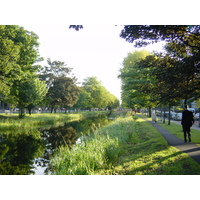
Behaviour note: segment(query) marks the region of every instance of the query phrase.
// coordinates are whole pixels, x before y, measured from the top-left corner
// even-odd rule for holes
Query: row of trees
[[[38,47],[39,49],[38,37],[35,33],[30,32],[19,26],[2,25],[0,28],[0,82],[0,101],[6,102],[13,107],[18,107],[20,110],[20,117],[24,117],[26,107],[31,115],[31,110],[37,106],[49,107],[52,111],[58,107],[64,107],[69,108],[73,107],[80,108],[103,108],[107,107],[111,109],[119,106],[119,102],[116,97],[107,91],[96,78],[92,77],[85,80],[82,87],[78,87],[76,77],[71,74],[72,69],[66,66],[65,62],[47,60],[48,66],[41,67],[38,62],[43,60],[39,54]]]
[[[124,39],[129,42],[135,42],[135,46],[138,47],[144,46],[150,43],[157,42],[162,40],[166,42],[165,49],[165,53],[161,53],[157,52],[151,53],[144,51],[130,53],[123,61],[123,67],[120,72],[120,77],[122,80],[122,100],[124,105],[128,107],[153,107],[159,104],[170,106],[183,99],[186,105],[189,99],[195,99],[199,98],[200,94],[200,26],[150,26],[125,26],[120,35]]]
[[[85,108],[89,109],[96,108],[106,108],[110,110],[114,109],[119,107],[119,99],[117,98],[112,94],[102,85],[100,81],[98,81],[96,77],[88,77],[83,81],[82,86],[80,89],[81,90],[78,101],[77,102],[74,106],[76,108]]]

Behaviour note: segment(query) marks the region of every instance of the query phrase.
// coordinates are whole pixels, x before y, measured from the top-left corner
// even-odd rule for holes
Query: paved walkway
[[[185,143],[184,140],[181,139],[172,134],[168,131],[163,128],[156,123],[151,123],[153,122],[146,119],[146,118],[140,115],[137,116],[141,116],[139,117],[143,118],[155,127],[162,135],[168,143],[168,144],[177,148],[185,153],[186,153],[198,163],[200,164],[200,147],[197,145],[191,142],[192,143]],[[198,130],[200,130],[199,128]]]

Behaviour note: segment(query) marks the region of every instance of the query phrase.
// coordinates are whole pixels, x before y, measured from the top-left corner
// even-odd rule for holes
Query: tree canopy
[[[173,100],[184,99],[186,104],[188,98],[194,97],[198,98],[200,89],[199,84],[200,60],[200,26],[198,25],[134,25],[125,26],[121,32],[120,37],[124,38],[127,41],[133,43],[135,47],[140,47],[145,46],[149,44],[161,41],[165,41],[166,43],[165,50],[166,48],[166,55],[157,55],[157,59],[151,67],[153,72],[157,79],[157,83],[160,87],[160,100],[167,102],[168,101]]]
[[[29,74],[33,73],[37,71],[39,66],[34,64],[36,61],[41,59],[38,52],[38,48],[39,44],[37,40],[38,40],[38,36],[34,33],[26,30],[22,27],[15,25],[0,25],[0,47],[1,45],[0,52],[0,93],[4,96],[9,94],[11,88],[15,82],[20,80],[24,78]]]
[[[22,117],[22,111],[25,105],[31,104],[33,102],[30,97],[34,95],[35,93],[34,87],[38,86],[35,81],[36,76],[37,77],[36,73],[40,67],[40,66],[35,63],[43,59],[39,55],[38,49],[39,45],[38,40],[38,36],[34,33],[26,30],[22,27],[15,25],[0,25],[0,47],[1,45],[0,54],[0,83],[1,87],[0,88],[1,100],[6,101],[15,105],[19,105],[21,112],[20,112]],[[33,79],[33,83],[29,82]],[[27,93],[24,92],[26,88]],[[30,91],[29,88],[33,88]],[[28,103],[28,99],[31,101]],[[29,98],[26,96],[29,95]]]
[[[47,59],[48,66],[45,66],[40,69],[39,74],[40,72],[39,78],[42,80],[46,81],[48,89],[47,98],[48,103],[51,108],[51,112],[53,112],[53,109],[57,106],[62,107],[60,106],[67,107],[71,107],[75,104],[78,99],[79,94],[80,90],[76,83],[77,80],[76,77],[70,75],[72,68],[67,67],[67,66],[64,62],[58,61],[51,61],[51,59]]]
[[[89,109],[96,108],[102,109],[100,108],[107,108],[110,110],[119,106],[119,100],[112,94],[102,85],[100,81],[98,81],[96,77],[88,77],[82,82],[81,92],[79,96],[79,99],[75,105],[76,108],[85,108]]]
[[[121,78],[122,82],[122,105],[125,107],[136,108],[140,108],[145,106],[149,107],[156,103],[155,95],[153,96],[151,92],[152,91],[153,83],[153,78],[149,72],[150,68],[139,65],[139,63],[145,59],[146,57],[150,55],[150,53],[144,50],[140,51],[134,51],[133,53],[129,53],[126,58],[124,58],[123,64],[123,68],[120,69],[120,73],[119,77]]]

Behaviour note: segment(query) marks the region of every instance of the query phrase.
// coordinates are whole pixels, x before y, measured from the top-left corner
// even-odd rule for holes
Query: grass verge
[[[136,116],[131,116],[123,118],[118,118],[106,127],[100,128],[94,126],[93,134],[87,137],[83,138],[81,145],[76,145],[71,149],[64,147],[60,148],[55,155],[55,156],[51,161],[51,165],[53,174],[71,174],[69,175],[78,174],[104,174],[108,175],[115,174],[129,175],[134,174],[142,175],[143,174],[160,175],[171,174],[169,175],[188,174],[200,174],[200,165],[198,164],[186,154],[173,147],[167,145],[167,143],[158,131],[146,121]]]
[[[169,125],[161,123],[158,124],[163,128],[167,130],[171,133],[178,137],[179,138],[184,140],[184,134],[182,130],[182,126],[174,123],[172,121],[170,125]],[[192,142],[197,144],[200,145],[200,132],[197,130],[191,128],[191,130]]]
[[[68,114],[62,113],[48,113],[34,114],[25,116],[25,118],[21,119],[19,119],[17,115],[15,116],[13,115],[5,117],[1,117],[0,120],[0,131],[13,130],[17,130],[23,128],[31,128],[40,127],[46,125],[52,124],[57,125],[62,122],[65,121],[69,122],[72,121],[80,120],[87,117],[93,117],[97,116],[101,114],[105,114],[107,112],[105,111],[97,111],[93,112],[89,112],[73,113]]]
[[[184,134],[182,128],[182,126],[178,124],[171,122],[169,126],[168,124],[168,120],[167,119],[165,123],[162,123],[164,122],[157,120],[159,121],[157,121],[160,126],[165,129],[169,131],[169,132],[173,134],[177,137],[184,140]],[[192,142],[200,146],[200,132],[197,130],[191,128]],[[143,115],[147,119],[151,121],[152,119],[147,117]]]

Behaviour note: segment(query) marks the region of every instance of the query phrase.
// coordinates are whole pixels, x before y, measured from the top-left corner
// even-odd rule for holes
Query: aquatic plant
[[[118,118],[107,126],[101,128],[93,127],[94,132],[87,137],[83,137],[82,143],[74,146],[71,150],[68,148],[63,146],[56,152],[55,156],[51,161],[52,173],[55,174],[69,175],[84,174],[140,174],[200,174],[200,166],[186,154],[173,147],[169,146],[162,136],[162,135],[158,133],[156,129],[143,119],[133,116],[135,117]]]

